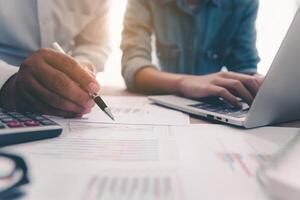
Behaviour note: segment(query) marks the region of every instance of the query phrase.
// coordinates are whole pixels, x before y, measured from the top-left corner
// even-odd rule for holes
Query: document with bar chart
[[[37,199],[50,200],[54,199],[75,200],[138,200],[145,199],[168,200],[179,200],[183,199],[180,184],[180,180],[176,172],[178,157],[175,138],[171,132],[169,127],[165,126],[123,125],[95,124],[78,123],[72,122],[68,126],[64,127],[64,131],[61,137],[46,141],[34,144],[26,144],[9,149],[26,156],[27,160],[32,166],[32,182],[28,200]]]
[[[28,195],[24,200],[40,199],[47,200],[59,199],[70,200],[180,200],[184,199],[184,194],[180,186],[180,179],[174,171],[154,170],[102,170],[94,173],[84,172],[75,173],[71,172],[66,173],[56,172],[52,172],[44,175],[48,182],[38,180]]]

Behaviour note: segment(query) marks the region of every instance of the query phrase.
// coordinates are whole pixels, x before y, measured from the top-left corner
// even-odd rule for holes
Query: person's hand
[[[226,100],[234,106],[238,107],[242,106],[237,97],[241,98],[250,105],[253,103],[254,98],[258,91],[261,84],[262,84],[263,78],[261,75],[253,76],[235,73],[233,72],[220,72],[215,74],[200,76],[193,76],[191,75],[183,76],[179,84],[179,92],[183,95],[187,97],[194,98],[202,98],[210,96],[216,96],[221,97]]]
[[[72,57],[62,54],[50,49],[40,49],[27,58],[21,65],[19,71],[7,81],[0,91],[1,106],[8,109],[15,109],[19,111],[28,111],[37,112],[43,114],[53,115],[65,117],[79,117],[91,111],[92,108],[95,104],[88,94],[98,93],[101,88],[93,76],[89,73],[75,60]]]
[[[96,73],[94,65],[90,62],[84,60],[80,60],[80,59],[76,61],[80,64],[80,65],[82,69],[83,69],[91,75],[91,76],[96,77]]]
[[[258,73],[253,75],[256,79],[259,85],[260,86],[261,86],[265,78],[265,76],[261,74]]]

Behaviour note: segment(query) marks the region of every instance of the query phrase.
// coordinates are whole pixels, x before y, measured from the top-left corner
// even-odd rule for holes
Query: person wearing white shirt
[[[95,104],[89,96],[90,93],[99,93],[100,87],[94,76],[95,72],[102,71],[110,51],[109,40],[108,15],[109,11],[109,0],[0,0],[0,102],[0,106],[6,109],[22,111],[31,111],[40,113],[66,117],[79,117],[86,113],[90,112],[92,108]],[[52,43],[57,41],[67,51],[69,55],[65,55],[56,51],[51,49]]]

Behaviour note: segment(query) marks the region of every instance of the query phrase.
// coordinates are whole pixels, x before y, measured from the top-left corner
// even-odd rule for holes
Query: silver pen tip
[[[90,93],[90,97],[93,99],[95,99],[98,95],[95,93],[91,94]]]
[[[114,121],[115,121],[115,119],[110,109],[109,108],[105,108],[104,110],[107,115]]]

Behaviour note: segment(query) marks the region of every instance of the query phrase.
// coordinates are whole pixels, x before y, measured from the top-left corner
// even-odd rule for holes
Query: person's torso
[[[89,22],[96,16],[101,0],[21,0],[0,0],[0,59],[5,61],[10,64],[18,66],[30,54],[40,48],[49,48],[54,41],[58,41],[67,50],[71,48],[73,39],[78,35]]]
[[[224,60],[230,52],[231,45],[231,41],[238,29],[241,19],[243,15],[239,9],[239,1],[231,0],[208,0],[200,4],[197,8],[193,9],[188,5],[187,0],[147,0],[152,13],[152,18],[156,42],[157,54],[160,65],[163,71],[190,74],[206,74],[220,71],[224,64]]]

